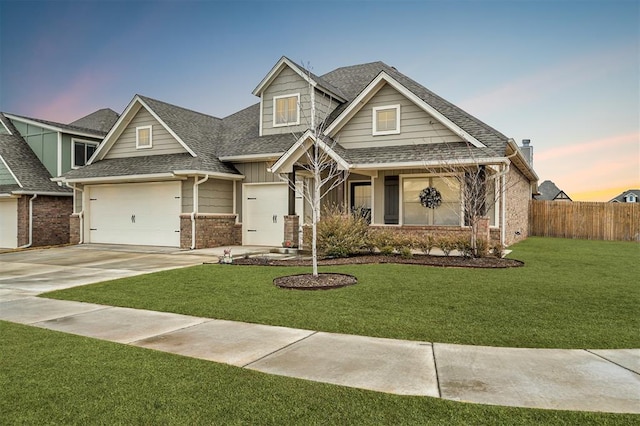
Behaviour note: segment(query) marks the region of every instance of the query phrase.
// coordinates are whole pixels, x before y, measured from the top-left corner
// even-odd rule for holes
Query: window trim
[[[628,193],[624,198],[625,202],[629,203],[633,203],[637,202],[637,196],[633,193]]]
[[[93,145],[97,149],[99,145],[99,142],[94,141],[75,138],[71,138],[71,169],[78,169],[84,166],[90,160],[91,156],[85,159],[85,163],[83,166],[79,166],[75,165],[75,143],[81,143],[87,145]],[[85,149],[85,157],[86,155],[86,147]]]
[[[400,134],[400,104],[396,104],[394,105],[389,105],[374,107],[372,109],[372,135],[375,136],[385,135]],[[396,128],[392,130],[378,130],[377,113],[381,110],[390,110],[395,108],[396,112]]]
[[[460,210],[459,214],[460,220],[458,225],[444,225],[424,224],[420,225],[412,224],[408,225],[404,223],[404,180],[414,178],[442,178],[454,176],[458,173],[446,173],[444,174],[430,173],[424,174],[399,174],[399,226],[425,226],[448,227],[464,227],[464,209],[462,197],[462,189],[459,195],[459,206]]]
[[[284,95],[273,96],[272,101],[272,109],[273,127],[282,127],[300,124],[300,93],[293,93]],[[293,98],[296,97],[296,121],[289,121],[282,123],[277,123],[277,113],[276,109],[277,100],[285,98]]]
[[[152,126],[153,125],[148,125],[144,126],[137,126],[136,129],[136,149],[148,149],[153,147]],[[140,130],[145,130],[143,129],[148,129],[149,131],[149,141],[148,145],[141,145],[140,143],[139,136]]]

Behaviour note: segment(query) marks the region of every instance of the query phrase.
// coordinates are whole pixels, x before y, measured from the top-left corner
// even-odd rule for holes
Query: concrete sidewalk
[[[234,365],[267,373],[403,395],[416,395],[487,404],[553,409],[631,413],[640,413],[640,349],[614,350],[573,350],[505,348],[470,346],[386,339],[329,333],[195,317],[182,315],[34,297],[0,301],[0,319],[38,327]]]

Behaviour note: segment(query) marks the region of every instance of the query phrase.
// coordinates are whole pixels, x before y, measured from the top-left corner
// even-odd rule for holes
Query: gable
[[[11,120],[11,122],[34,153],[38,159],[45,167],[51,176],[58,176],[58,132],[33,124],[15,120]]]
[[[103,158],[105,159],[124,158],[143,156],[186,153],[185,148],[177,140],[146,108],[138,106],[137,109],[131,120],[114,142]],[[152,144],[151,148],[147,148],[141,149],[136,147],[136,127],[151,126]]]
[[[384,84],[368,101],[340,130],[335,137],[345,149],[406,145],[452,142],[462,142],[462,138],[454,133],[434,117],[408,99],[389,84]],[[400,133],[387,135],[373,135],[374,108],[399,105],[400,117]]]
[[[298,74],[288,67],[284,67],[264,90],[261,95],[261,125],[262,135],[282,134],[305,129],[309,127],[310,123],[308,119],[310,109],[309,83]],[[300,116],[298,125],[290,126],[274,127],[274,97],[299,95],[300,103],[299,112]]]

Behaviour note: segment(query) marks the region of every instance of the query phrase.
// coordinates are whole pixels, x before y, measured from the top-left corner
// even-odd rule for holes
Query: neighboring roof
[[[0,161],[4,162],[18,182],[14,185],[4,186],[0,187],[0,193],[9,194],[19,194],[48,193],[66,195],[71,192],[68,188],[62,187],[51,181],[51,175],[37,157],[33,150],[31,149],[11,122],[3,113],[0,113],[0,120],[12,134],[0,134]]]
[[[568,200],[570,201],[571,199],[566,193],[558,188],[551,180],[546,180],[538,186],[539,195],[535,196],[537,200],[545,200],[550,201],[558,199]]]
[[[81,127],[73,124],[66,124],[45,120],[8,113],[4,113],[5,116],[10,119],[42,126],[51,130],[66,133],[83,136],[95,137],[96,138],[101,138],[105,136],[107,132],[85,127]]]
[[[108,108],[103,108],[70,123],[70,125],[82,128],[91,129],[101,132],[108,133],[119,117],[118,113]]]
[[[630,189],[625,191],[617,196],[611,199],[609,202],[626,202],[625,197],[630,194],[634,194],[636,197],[636,201],[637,199],[639,203],[640,201],[640,189]]]

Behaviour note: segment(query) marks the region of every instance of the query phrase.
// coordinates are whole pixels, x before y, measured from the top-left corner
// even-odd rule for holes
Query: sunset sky
[[[386,1],[135,1],[104,0],[66,1],[0,1],[0,111],[66,123],[104,107],[121,112],[136,93],[222,118],[258,101],[251,92],[282,55],[311,67],[318,76],[337,67],[382,60],[517,141],[531,139],[534,150],[534,167],[541,181],[549,179],[576,201],[607,201],[624,190],[640,186],[640,2],[636,0]]]

